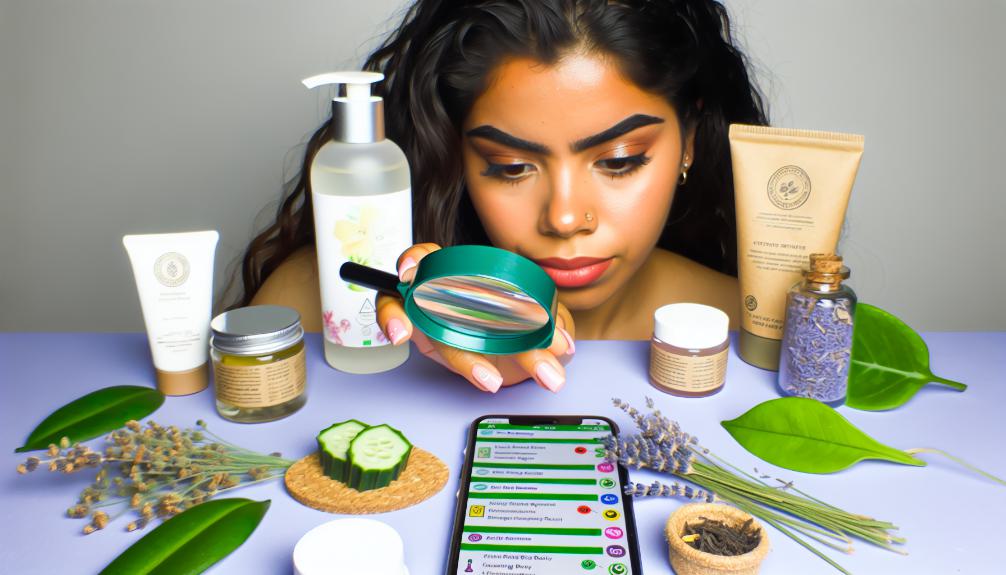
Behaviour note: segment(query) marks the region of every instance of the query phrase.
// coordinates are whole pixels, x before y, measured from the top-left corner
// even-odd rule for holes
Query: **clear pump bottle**
[[[345,95],[333,98],[332,109],[331,140],[323,145],[314,158],[309,172],[321,290],[325,359],[332,367],[350,373],[375,373],[392,369],[408,359],[409,345],[393,346],[385,337],[376,322],[376,292],[346,283],[339,275],[339,267],[348,260],[396,274],[397,257],[412,244],[411,180],[407,158],[399,147],[384,136],[383,99],[370,94],[370,85],[383,79],[383,74],[369,72],[337,72],[311,77],[302,82],[309,88],[332,84],[345,86]]]

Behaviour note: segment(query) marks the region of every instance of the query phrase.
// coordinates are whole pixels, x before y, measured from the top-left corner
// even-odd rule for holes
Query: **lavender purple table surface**
[[[305,408],[287,419],[265,424],[234,424],[215,415],[212,391],[169,399],[153,416],[159,422],[189,427],[201,417],[222,437],[248,448],[298,458],[313,451],[315,432],[333,422],[350,418],[395,424],[416,444],[443,458],[453,472],[447,487],[430,500],[405,510],[375,516],[398,530],[405,540],[407,564],[414,575],[434,575],[444,571],[466,428],[473,418],[488,413],[608,415],[630,430],[626,417],[610,405],[613,395],[642,406],[646,396],[719,455],[740,467],[793,481],[801,489],[838,506],[895,522],[908,540],[905,557],[857,542],[854,555],[832,555],[855,574],[987,574],[1001,570],[1002,518],[1006,508],[1006,489],[931,455],[926,469],[869,461],[837,474],[814,476],[772,467],[744,451],[718,424],[777,394],[774,374],[746,365],[731,351],[725,390],[707,399],[683,399],[664,395],[650,386],[646,380],[647,342],[577,342],[577,356],[568,368],[568,385],[556,396],[528,382],[492,396],[479,392],[416,353],[402,368],[367,377],[342,374],[325,366],[318,336],[308,336],[309,399]],[[0,335],[0,443],[7,449],[0,478],[0,572],[14,574],[95,573],[141,536],[125,532],[125,517],[91,536],[79,534],[86,521],[63,516],[91,476],[50,474],[17,475],[14,468],[24,457],[13,453],[33,427],[56,407],[93,390],[110,385],[152,385],[152,370],[144,334],[32,334],[4,333]],[[1002,445],[1006,434],[1006,333],[926,333],[935,373],[970,384],[965,394],[930,386],[898,411],[875,413],[838,408],[857,426],[887,444],[901,448],[932,447],[946,450],[1001,476],[1006,476]],[[266,517],[246,543],[208,572],[215,574],[292,574],[291,554],[296,541],[310,528],[337,517],[299,505],[278,481],[234,491],[232,496],[273,501]],[[662,526],[680,502],[674,500],[636,501],[637,526],[645,573],[671,573]],[[770,527],[773,548],[762,567],[767,574],[827,573],[836,571]],[[633,479],[647,481],[651,475],[632,471]]]

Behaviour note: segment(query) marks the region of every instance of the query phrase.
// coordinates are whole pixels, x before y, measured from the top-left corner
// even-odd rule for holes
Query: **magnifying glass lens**
[[[512,284],[493,278],[481,276],[448,276],[429,280],[414,288],[413,297],[415,304],[430,318],[451,329],[480,335],[497,336],[515,335],[534,332],[550,322],[549,311],[526,293]]]

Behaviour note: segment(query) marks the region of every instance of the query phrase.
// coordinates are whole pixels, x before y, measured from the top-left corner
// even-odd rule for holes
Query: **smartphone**
[[[487,415],[474,420],[469,431],[446,574],[507,575],[515,573],[531,575],[639,575],[641,570],[631,498],[622,493],[628,474],[622,466],[605,460],[604,437],[617,433],[616,423],[602,416],[547,416]]]

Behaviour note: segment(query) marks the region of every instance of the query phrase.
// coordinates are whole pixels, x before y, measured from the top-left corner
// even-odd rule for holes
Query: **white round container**
[[[349,518],[330,521],[312,529],[299,540],[293,552],[294,574],[299,575],[339,575],[351,573],[355,575],[410,575],[404,561],[404,546],[401,536],[390,526],[377,520],[361,518]]]
[[[660,307],[654,314],[654,331],[651,346],[650,381],[653,386],[667,393],[685,397],[703,397],[716,393],[724,386],[729,343],[729,317],[722,310],[701,304],[689,303],[678,303]]]

